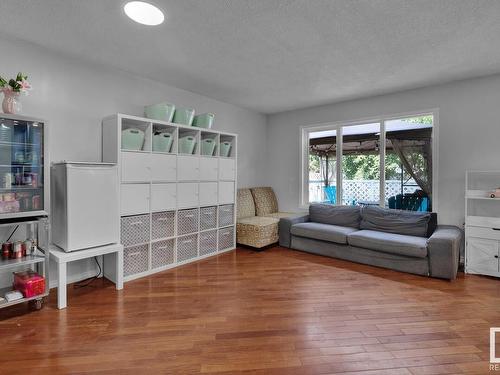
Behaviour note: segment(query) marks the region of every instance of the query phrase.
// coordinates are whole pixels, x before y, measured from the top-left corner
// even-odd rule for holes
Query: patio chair
[[[332,204],[336,204],[336,186],[326,186],[323,188],[326,195],[328,201]]]
[[[413,211],[419,211],[424,212],[428,211],[429,207],[429,201],[428,197],[417,194],[398,194],[398,195],[390,197],[388,201],[389,208]]]

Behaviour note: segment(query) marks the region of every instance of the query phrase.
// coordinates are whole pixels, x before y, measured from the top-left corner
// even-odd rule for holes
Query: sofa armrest
[[[289,248],[291,245],[291,227],[295,224],[299,223],[303,223],[309,221],[309,215],[305,214],[304,215],[287,217],[285,218],[281,218],[279,224],[279,242],[280,246],[287,247]]]
[[[440,278],[448,279],[452,280],[456,278],[458,268],[460,251],[462,244],[463,233],[462,230],[454,226],[439,226],[428,240],[427,244],[429,260],[430,276]]]

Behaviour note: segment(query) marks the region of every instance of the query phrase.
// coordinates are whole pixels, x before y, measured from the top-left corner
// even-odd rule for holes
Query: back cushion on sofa
[[[250,189],[255,203],[256,213],[257,216],[262,216],[278,212],[278,204],[276,196],[272,188],[270,187],[258,187]]]
[[[319,223],[358,228],[359,228],[361,218],[360,213],[360,206],[337,206],[326,204],[311,204],[309,208],[309,217],[310,221]]]
[[[416,236],[423,237],[427,237],[431,235],[435,228],[431,228],[437,217],[429,212],[422,212],[388,209],[372,206],[362,207],[361,214],[361,221],[360,228],[363,229],[379,231],[397,234]]]
[[[237,218],[239,219],[241,218],[252,217],[256,215],[255,206],[252,194],[250,188],[242,188],[237,190]]]

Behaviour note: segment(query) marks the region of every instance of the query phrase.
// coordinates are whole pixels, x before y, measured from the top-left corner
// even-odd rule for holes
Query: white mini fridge
[[[51,164],[51,196],[52,242],[63,250],[67,252],[111,244],[119,242],[119,199],[118,194],[119,188],[118,172],[116,164],[87,162],[63,162]]]

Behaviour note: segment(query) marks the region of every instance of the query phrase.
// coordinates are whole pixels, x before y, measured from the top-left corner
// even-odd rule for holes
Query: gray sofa
[[[281,246],[308,252],[415,274],[447,279],[455,279],[457,274],[460,250],[462,243],[462,231],[456,226],[437,226],[437,217],[435,213],[404,211],[377,207],[337,206],[322,204],[311,204],[308,215],[280,219],[279,242]]]

